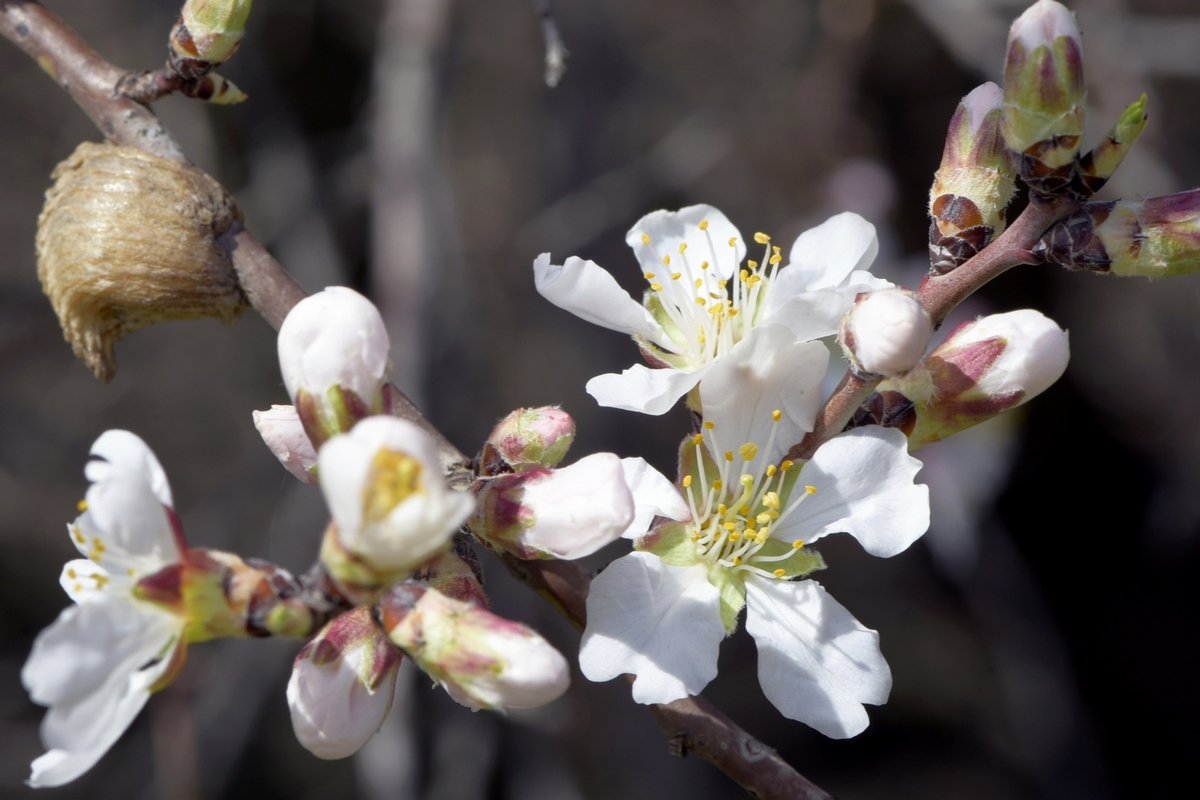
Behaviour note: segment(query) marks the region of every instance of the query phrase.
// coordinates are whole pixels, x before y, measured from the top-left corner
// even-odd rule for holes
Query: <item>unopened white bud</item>
[[[380,619],[392,642],[405,651],[424,672],[440,683],[454,700],[469,708],[498,710],[541,706],[558,698],[569,685],[569,667],[564,657],[538,634],[526,626],[501,617],[481,607],[453,599],[414,583],[396,585],[383,597],[379,605]]]
[[[253,422],[264,442],[284,467],[300,480],[306,483],[316,483],[312,470],[316,466],[317,454],[293,405],[273,405],[268,411],[252,411]]]
[[[839,337],[844,353],[857,372],[885,376],[902,374],[916,365],[925,351],[933,330],[929,316],[917,297],[906,289],[892,288],[861,295],[842,321]]]
[[[381,628],[373,622],[369,608],[358,607],[335,618],[297,654],[287,689],[287,697],[295,734],[302,745],[320,759],[338,759],[347,757],[358,751],[381,726],[391,708],[398,666],[402,653],[390,643]]]

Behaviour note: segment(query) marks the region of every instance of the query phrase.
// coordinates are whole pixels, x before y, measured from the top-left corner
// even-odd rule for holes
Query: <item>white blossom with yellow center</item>
[[[604,269],[592,262],[570,256],[563,265],[552,264],[550,254],[541,254],[533,264],[537,290],[552,303],[590,322],[632,335],[651,366],[635,365],[621,373],[596,376],[586,388],[601,405],[661,415],[699,383],[707,370],[759,325],[780,324],[791,330],[794,339],[808,341],[833,334],[858,293],[892,285],[866,273],[879,248],[873,226],[857,215],[845,212],[798,236],[787,255],[765,233],[755,233],[748,244],[721,211],[704,204],[673,211],[656,211],[642,218],[625,237],[640,263],[647,286],[642,303],[633,300]]]
[[[72,541],[84,557],[66,563],[60,582],[75,604],[65,609],[54,623],[38,636],[21,678],[35,703],[50,707],[40,729],[47,752],[33,761],[29,785],[38,787],[63,785],[88,771],[120,737],[146,703],[152,690],[180,657],[185,619],[132,594],[138,580],[180,561],[182,540],[173,512],[171,492],[165,474],[154,455],[141,439],[127,431],[109,430],[94,443],[85,473],[92,483],[75,521],[67,526]]]
[[[804,722],[830,737],[850,737],[864,730],[869,721],[863,705],[885,703],[890,689],[890,671],[880,651],[877,634],[861,624],[807,575],[825,565],[810,545],[831,533],[848,532],[874,555],[886,557],[901,552],[927,529],[929,516],[927,487],[913,483],[921,463],[908,455],[903,433],[869,426],[831,438],[804,464],[784,460],[785,451],[810,427],[815,407],[794,400],[814,383],[799,365],[808,350],[816,368],[818,343],[792,343],[793,352],[768,348],[771,328],[757,330],[706,376],[701,431],[682,443],[680,486],[667,488],[644,479],[634,491],[638,504],[666,508],[685,504],[686,511],[672,513],[636,542],[636,551],[612,563],[591,584],[580,662],[584,675],[595,681],[633,673],[633,697],[641,703],[664,703],[698,693],[716,676],[718,643],[735,628],[742,607],[759,652],[759,679],[765,695],[785,716]]]

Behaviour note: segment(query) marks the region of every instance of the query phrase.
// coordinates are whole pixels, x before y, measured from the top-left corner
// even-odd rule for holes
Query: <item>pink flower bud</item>
[[[513,471],[519,471],[536,467],[555,467],[565,456],[575,436],[575,424],[570,415],[559,407],[548,406],[514,410],[497,424],[486,441],[481,459],[485,475]]]
[[[932,334],[932,326],[929,316],[915,295],[903,289],[892,288],[861,295],[841,323],[839,339],[844,352],[854,369],[861,373],[888,376],[904,373],[913,367],[921,358]]]
[[[312,472],[317,460],[316,452],[294,407],[289,405],[272,405],[268,411],[252,411],[253,421],[264,442],[284,467],[297,478],[306,483],[315,483],[316,479]]]
[[[555,470],[539,468],[498,477],[486,483],[480,491],[478,513],[471,527],[480,538],[521,558],[547,558],[576,559],[593,553],[621,536],[633,520],[635,508],[620,459],[611,453],[599,453],[586,457],[567,467]]]
[[[294,731],[301,744],[320,759],[338,759],[353,755],[379,729],[391,708],[397,671],[402,656],[372,619],[370,608],[359,607],[336,617],[312,640],[304,646],[296,657],[287,689],[287,695]]]
[[[532,629],[494,614],[480,607],[448,597],[412,582],[393,586],[379,603],[380,618],[393,644],[403,649],[424,672],[440,683],[456,702],[473,709],[535,708],[557,699],[566,689],[569,682],[569,668],[564,657]]]

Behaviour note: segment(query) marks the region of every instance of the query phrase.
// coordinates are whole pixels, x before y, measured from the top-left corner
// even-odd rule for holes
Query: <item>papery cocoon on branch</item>
[[[109,381],[115,373],[114,343],[125,334],[160,321],[212,317],[231,323],[247,305],[228,254],[216,241],[240,216],[232,199],[218,183],[197,169],[134,148],[83,142],[70,157],[57,166],[38,223],[36,242],[39,278],[75,353],[100,380]]]
[[[443,476],[435,444],[426,433],[412,423],[392,417],[378,416],[361,420],[350,433],[334,437],[319,451],[317,475],[334,523],[327,532],[321,558],[334,579],[348,588],[380,589],[444,550],[455,532],[473,512],[474,498],[449,488]]]
[[[1009,34],[1005,71],[1003,135],[1008,147],[1017,153],[1019,173],[1034,192],[1050,196],[1063,191],[1074,177],[1076,159],[1084,130],[1084,108],[1085,94],[1081,38],[1073,13],[1054,0],[1038,0],[1014,22]]]
[[[548,558],[577,559],[591,554],[620,537],[633,521],[635,506],[620,459],[612,453],[597,453],[559,470],[539,468],[497,477],[484,484],[479,493],[478,512],[471,524],[472,530],[482,539],[521,558]]]
[[[915,449],[963,430],[1026,402],[1050,387],[1064,373],[1069,357],[1068,334],[1052,320],[1035,310],[1024,309],[990,316],[960,325],[912,371],[899,379],[885,381],[879,385],[879,396],[901,395],[912,405],[906,417],[894,420],[909,436],[910,449]]]
[[[358,607],[335,618],[312,640],[305,645],[296,657],[287,688],[287,698],[295,735],[302,745],[320,759],[341,759],[356,753],[382,725],[392,705],[397,672],[402,656],[373,619],[369,607]]]
[[[1048,262],[1068,268],[1124,276],[1159,277],[1200,272],[1200,189],[1136,201],[1096,202],[1086,203],[1076,212],[1055,224],[1034,248],[1034,253]]]
[[[303,299],[289,313],[280,327],[277,344],[282,377],[306,430],[315,446],[319,447],[332,435],[350,430],[359,419],[382,410],[384,381],[389,365],[390,342],[382,318],[373,303],[359,293],[344,287],[331,287]]]
[[[944,274],[973,256],[1005,229],[1005,210],[1015,189],[1015,182],[1011,156],[1000,133],[1003,110],[1003,92],[997,85],[989,82],[978,87],[962,99],[950,121],[943,156],[930,191],[930,211],[929,250],[933,270]]]
[[[574,439],[575,423],[567,412],[556,406],[516,409],[498,422],[486,440],[481,457],[481,466],[486,475],[539,467],[554,467],[564,458]]]
[[[494,614],[481,607],[453,599],[414,583],[393,586],[382,599],[378,607],[380,619],[392,642],[405,651],[424,672],[442,685],[454,700],[469,708],[497,710],[536,707],[557,699],[568,688],[569,668],[563,656],[532,629]]]
[[[843,320],[839,333],[839,341],[846,356],[855,370],[861,373],[888,376],[900,374],[912,368],[924,353],[933,330],[930,318],[918,298],[907,290],[892,288],[861,295]]]

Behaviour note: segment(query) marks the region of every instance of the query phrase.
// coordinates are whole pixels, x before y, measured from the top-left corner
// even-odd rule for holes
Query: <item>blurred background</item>
[[[622,236],[648,210],[709,202],[745,231],[768,230],[781,244],[835,212],[853,209],[877,225],[882,245],[875,272],[913,286],[926,267],[927,191],[957,99],[985,80],[1000,80],[1007,26],[1026,4],[1007,0],[554,1],[553,9],[571,60],[557,89],[542,83],[543,44],[534,4],[386,0],[258,2],[242,52],[221,71],[252,96],[247,105],[219,109],[172,97],[156,106],[191,158],[235,192],[250,227],[310,291],[338,283],[361,288],[381,305],[392,331],[396,381],[463,450],[474,452],[495,420],[516,406],[562,403],[580,425],[574,457],[598,450],[644,455],[669,474],[686,415],[653,418],[599,408],[582,390],[587,378],[634,363],[632,343],[553,308],[534,293],[530,264],[539,252],[590,257],[636,288],[639,270]],[[842,798],[1141,798],[1173,796],[1200,738],[1198,579],[1200,551],[1199,277],[1149,284],[1023,267],[996,280],[951,319],[1034,305],[1071,330],[1072,362],[1060,384],[1020,412],[922,452],[935,510],[929,535],[889,561],[868,557],[851,541],[826,540],[823,582],[863,623],[880,631],[896,687],[863,736],[838,743],[781,717],[758,691],[752,642],[743,632],[722,647],[720,675],[704,694],[820,785]],[[169,474],[189,541],[306,568],[326,519],[318,492],[285,474],[258,439],[249,412],[285,401],[270,327],[251,312],[239,324],[173,323],[137,333],[118,344],[119,375],[102,386],[72,356],[36,280],[32,240],[51,168],[97,131],[24,55],[5,42],[0,45],[0,241],[0,758],[0,797],[22,797],[41,715],[18,681],[34,636],[68,603],[57,584],[89,444],[107,427],[132,428],[153,446]],[[406,670],[389,723],[357,759],[321,763],[294,742],[283,692],[296,642],[239,640],[194,647],[179,682],[154,697],[132,729],[89,775],[53,795],[65,798],[729,798],[738,789],[699,758],[675,759],[624,683],[590,684],[578,676],[566,698],[533,713],[471,714]],[[1081,0],[1072,4],[1084,33],[1092,143],[1142,90],[1149,93],[1150,127],[1105,196],[1169,194],[1200,183],[1200,15],[1189,0]],[[109,59],[134,69],[158,66],[179,4],[170,0],[65,0],[48,3]],[[488,586],[500,611],[533,624],[572,655],[578,636],[546,605],[486,560]]]

